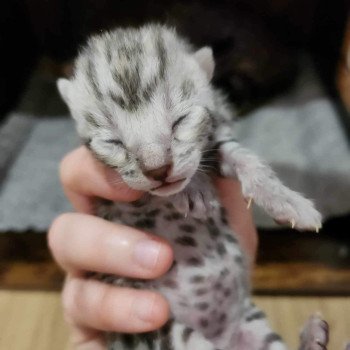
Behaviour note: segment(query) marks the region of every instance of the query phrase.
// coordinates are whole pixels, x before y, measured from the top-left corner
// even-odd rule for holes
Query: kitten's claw
[[[253,199],[251,196],[248,200],[247,207],[248,211],[250,209],[253,201]]]
[[[291,224],[291,228],[294,229],[295,227],[295,221],[293,218],[290,223]]]
[[[260,193],[260,198],[254,198],[256,203],[264,208],[268,214],[272,216],[277,223],[289,223],[292,229],[309,230],[316,231],[317,232],[322,225],[321,215],[314,207],[313,202],[303,197],[299,193],[283,188],[280,195],[270,196],[266,196],[262,193]]]

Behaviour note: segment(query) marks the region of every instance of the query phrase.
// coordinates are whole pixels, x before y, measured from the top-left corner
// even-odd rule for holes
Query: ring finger
[[[162,326],[168,318],[169,314],[168,304],[164,298],[156,292],[144,290],[138,290],[127,288],[120,288],[110,285],[105,284],[95,280],[69,276],[66,281],[62,296],[65,315],[68,322],[83,329],[89,329],[118,332],[123,333],[140,332],[144,332],[156,329]]]

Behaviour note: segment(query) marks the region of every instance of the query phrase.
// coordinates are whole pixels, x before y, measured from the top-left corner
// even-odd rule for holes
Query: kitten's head
[[[148,26],[140,29],[117,30],[92,37],[77,59],[74,74],[71,80],[61,79],[58,82],[59,91],[68,105],[77,124],[78,131],[93,153],[108,166],[115,168],[129,186],[135,189],[147,191],[160,196],[167,196],[181,191],[189,182],[198,169],[204,151],[213,129],[213,123],[209,110],[213,108],[213,98],[210,82],[215,68],[211,49],[206,47],[195,52],[171,30],[161,26]]]

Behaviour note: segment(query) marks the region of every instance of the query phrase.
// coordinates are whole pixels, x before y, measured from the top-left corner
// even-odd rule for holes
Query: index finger
[[[119,174],[114,170],[106,167],[97,161],[85,147],[81,146],[65,156],[60,165],[60,177],[64,191],[67,197],[78,212],[93,213],[93,205],[94,199],[99,198],[115,201],[134,201],[138,199],[142,196],[142,192],[134,190],[127,186],[122,180]]]
[[[215,181],[216,187],[220,200],[227,212],[227,218],[232,229],[234,230],[241,245],[250,258],[251,262],[255,261],[258,243],[258,238],[257,231],[255,227],[251,211],[247,208],[247,204],[242,194],[240,183],[236,180],[224,178],[216,178]]]

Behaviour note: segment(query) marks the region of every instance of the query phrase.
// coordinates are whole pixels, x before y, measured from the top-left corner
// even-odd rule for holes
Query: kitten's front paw
[[[276,222],[283,224],[290,224],[291,227],[301,230],[310,230],[318,232],[322,225],[322,218],[320,213],[316,210],[312,201],[305,198],[296,192],[292,192],[292,195],[289,195],[285,203],[281,203],[278,208],[274,207],[272,211],[272,215]],[[276,204],[278,206],[278,200]]]
[[[282,185],[274,187],[275,191],[268,191],[269,187],[261,188],[254,188],[254,191],[250,192],[244,194],[248,202],[248,206],[249,208],[253,200],[260,206],[279,224],[288,224],[293,228],[304,230],[312,230],[317,232],[322,226],[322,218],[320,213],[316,210],[312,201],[303,197],[302,195],[289,189]]]
[[[186,216],[190,215],[195,218],[200,219],[206,219],[210,216],[213,208],[219,204],[215,199],[212,191],[208,190],[200,190],[188,188],[173,197],[173,204],[176,209],[186,217]]]

